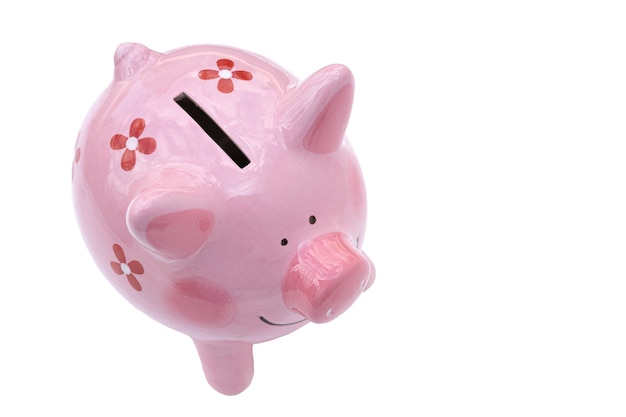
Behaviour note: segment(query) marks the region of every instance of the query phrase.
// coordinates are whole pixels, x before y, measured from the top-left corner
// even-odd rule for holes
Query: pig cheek
[[[168,293],[166,302],[173,315],[183,320],[182,324],[186,323],[203,328],[217,328],[226,326],[235,318],[235,305],[228,291],[215,282],[202,278],[187,278],[176,282]]]

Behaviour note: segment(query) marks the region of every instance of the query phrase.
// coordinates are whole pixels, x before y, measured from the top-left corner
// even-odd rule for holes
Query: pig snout
[[[317,323],[329,322],[344,312],[356,299],[361,293],[371,285],[374,278],[374,268],[368,258],[357,248],[352,243],[349,237],[342,233],[330,233],[301,244],[296,255],[292,261],[284,279],[282,288],[283,298],[287,308],[300,314],[310,321]]]

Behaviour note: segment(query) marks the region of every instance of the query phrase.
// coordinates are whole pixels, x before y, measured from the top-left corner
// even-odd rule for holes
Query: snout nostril
[[[331,317],[333,314],[333,310],[332,308],[330,309],[326,312],[326,315],[327,317]]]

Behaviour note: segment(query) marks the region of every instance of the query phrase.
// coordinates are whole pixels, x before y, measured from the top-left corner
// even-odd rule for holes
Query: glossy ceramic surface
[[[328,322],[344,312],[374,280],[374,267],[361,249],[366,225],[366,198],[362,175],[355,155],[344,135],[352,104],[354,81],[349,69],[340,65],[326,66],[301,82],[266,58],[234,48],[206,45],[159,53],[138,44],[121,44],[115,54],[114,80],[95,103],[82,126],[77,140],[72,177],[76,214],[83,237],[97,265],[114,287],[132,304],[160,322],[190,336],[197,347],[208,382],[218,391],[233,396],[248,387],[253,375],[252,345],[287,334],[310,322]]]

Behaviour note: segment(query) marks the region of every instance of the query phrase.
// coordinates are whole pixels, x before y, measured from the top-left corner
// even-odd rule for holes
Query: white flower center
[[[223,79],[230,79],[232,76],[232,72],[229,70],[223,69],[218,72],[218,76]]]
[[[138,140],[136,137],[132,136],[128,138],[126,144],[126,148],[131,151],[133,151],[137,148],[138,144]]]
[[[121,263],[120,266],[124,274],[128,275],[132,272],[129,266],[125,263]]]

